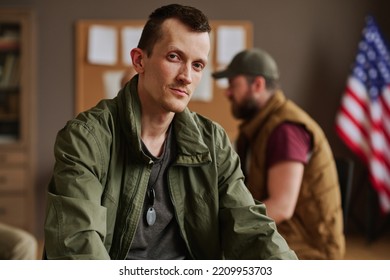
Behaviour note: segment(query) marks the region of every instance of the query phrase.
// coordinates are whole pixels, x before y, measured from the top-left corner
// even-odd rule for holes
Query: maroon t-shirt
[[[270,167],[275,164],[281,161],[292,160],[301,162],[305,164],[308,162],[312,146],[311,141],[311,136],[309,132],[301,125],[288,122],[284,122],[274,129],[268,141],[267,156],[267,167]]]

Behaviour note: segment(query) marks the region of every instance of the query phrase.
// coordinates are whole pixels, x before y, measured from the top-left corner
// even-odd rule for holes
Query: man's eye
[[[170,54],[168,55],[169,59],[173,60],[178,59],[178,55],[174,54]]]
[[[201,63],[194,63],[193,65],[196,70],[200,71],[204,69],[204,65]]]

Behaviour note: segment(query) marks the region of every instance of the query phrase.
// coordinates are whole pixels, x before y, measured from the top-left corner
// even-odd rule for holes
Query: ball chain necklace
[[[159,169],[156,177],[153,183],[149,185],[148,186],[147,194],[148,200],[148,208],[146,212],[146,220],[148,225],[151,226],[155,224],[157,216],[156,211],[154,207],[154,204],[156,196],[155,189],[154,189],[157,182],[160,176],[160,174],[163,168],[164,163],[166,160],[166,152],[167,148],[166,146],[166,142],[165,140],[163,147],[163,154],[157,164],[159,164]]]

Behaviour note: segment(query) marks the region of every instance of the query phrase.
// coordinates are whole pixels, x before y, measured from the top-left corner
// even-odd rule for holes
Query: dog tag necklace
[[[156,184],[159,186],[158,182],[163,179],[159,177],[163,176],[164,171],[166,168],[168,163],[167,162],[169,153],[167,151],[167,144],[169,137],[171,129],[171,125],[167,132],[167,136],[163,144],[163,151],[161,157],[157,158],[153,165],[150,180],[149,178],[147,193],[146,192],[147,199],[146,203],[148,204],[145,216],[146,220],[148,226],[153,226],[155,223],[157,218],[157,214],[155,206],[156,194],[155,190]],[[153,179],[153,175],[156,174],[156,168],[158,168],[157,176]],[[147,151],[149,150],[143,144],[143,148]]]
[[[154,224],[156,220],[156,212],[153,206],[154,206],[155,195],[155,191],[153,187],[151,187],[148,191],[147,193],[149,202],[149,206],[146,213],[146,220],[148,225],[150,226],[154,225]]]
[[[154,181],[150,186],[151,187],[148,186],[147,194],[149,206],[146,212],[146,221],[149,226],[151,226],[155,224],[157,216],[156,213],[154,206],[156,195],[154,187],[159,179],[161,171],[163,168],[164,162],[166,159],[166,151],[165,142],[164,145],[164,149],[162,157],[159,160],[157,164],[159,165],[159,169],[156,177]]]
[[[148,225],[150,226],[154,225],[157,216],[156,213],[154,206],[156,194],[154,188],[159,178],[163,165],[163,163],[165,155],[165,151],[164,150],[164,154],[159,163],[159,170],[157,174],[156,178],[153,183],[150,187],[148,187],[147,193],[149,206],[146,212],[146,220]]]

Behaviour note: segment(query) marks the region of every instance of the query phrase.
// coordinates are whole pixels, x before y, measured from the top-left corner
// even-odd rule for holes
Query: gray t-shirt
[[[145,198],[143,209],[138,225],[127,259],[134,259],[139,260],[146,259],[185,259],[189,257],[188,252],[177,223],[173,206],[170,196],[167,183],[167,170],[173,159],[175,158],[176,152],[172,129],[170,127],[163,149],[163,153],[158,159],[150,154],[145,145],[143,145],[143,151],[152,158],[154,162],[148,184],[148,190],[153,187],[155,194],[153,206],[156,213],[156,220],[154,224],[149,226],[146,220],[146,213],[152,202],[147,190]]]

